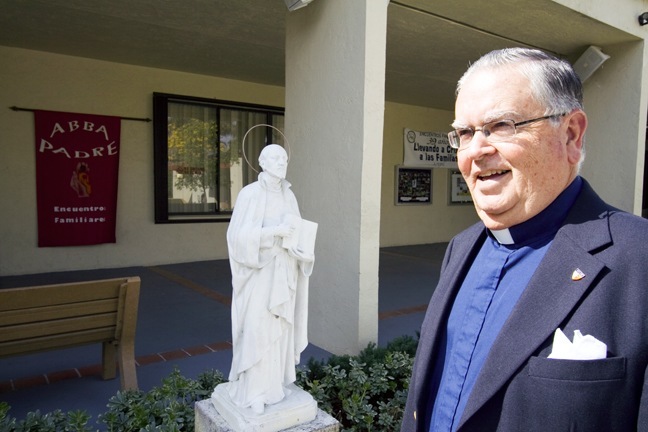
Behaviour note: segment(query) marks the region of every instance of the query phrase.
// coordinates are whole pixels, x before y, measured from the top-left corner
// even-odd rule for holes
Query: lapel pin
[[[585,274],[578,268],[573,271],[571,278],[574,281],[578,281],[584,278],[585,276]]]

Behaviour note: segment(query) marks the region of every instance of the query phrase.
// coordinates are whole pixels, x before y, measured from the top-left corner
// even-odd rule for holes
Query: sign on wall
[[[120,117],[91,115],[35,110],[35,134],[38,229],[38,247],[90,245],[105,243],[115,243],[116,212],[118,181],[120,126]]]
[[[442,132],[423,132],[404,128],[404,158],[403,165],[408,166],[435,167],[442,168],[458,168],[457,161],[457,151],[450,146],[448,139],[447,134]]]

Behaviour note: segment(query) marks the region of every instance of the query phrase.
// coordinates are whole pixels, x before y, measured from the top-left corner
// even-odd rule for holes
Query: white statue
[[[314,261],[313,250],[316,224],[301,219],[296,199],[285,179],[288,161],[287,153],[280,145],[272,144],[264,147],[258,160],[262,169],[257,181],[243,188],[238,196],[227,233],[227,238],[233,286],[232,317],[233,358],[227,390],[233,403],[240,408],[251,407],[255,414],[262,414],[266,405],[276,404],[287,396],[287,386],[296,380],[295,365],[299,363],[301,352],[307,347],[308,283]],[[304,237],[308,244],[303,245]]]

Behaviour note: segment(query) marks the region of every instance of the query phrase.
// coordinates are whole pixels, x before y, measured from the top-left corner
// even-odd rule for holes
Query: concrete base
[[[339,423],[331,416],[318,409],[316,403],[310,394],[293,385],[289,388],[291,392],[283,401],[273,405],[266,406],[264,413],[260,415],[254,414],[252,410],[239,408],[232,403],[226,389],[226,384],[221,384],[215,390],[211,399],[201,401],[195,404],[195,432],[275,432],[279,431],[294,432],[339,432]]]

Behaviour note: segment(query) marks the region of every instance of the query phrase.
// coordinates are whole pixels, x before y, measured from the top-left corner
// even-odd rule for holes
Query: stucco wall
[[[5,47],[0,47],[0,140],[2,152],[0,159],[0,198],[3,204],[0,213],[0,275],[9,275],[107,267],[118,267],[227,258],[225,238],[227,223],[155,225],[153,211],[153,159],[152,122],[122,121],[116,243],[85,247],[37,248],[34,129],[33,114],[29,112],[15,112],[6,108],[12,106],[81,113],[152,118],[152,92],[163,92],[277,106],[284,106],[284,91],[282,87],[257,85],[244,82],[126,65]]]
[[[478,220],[474,207],[470,204],[449,205],[448,168],[433,168],[432,205],[395,205],[394,191],[395,185],[395,166],[403,164],[403,129],[408,128],[420,131],[437,132],[447,132],[454,117],[454,112],[394,103],[387,103],[385,109],[385,127],[383,153],[381,211],[381,246],[393,246],[409,244],[423,244],[449,241],[453,236]]]

